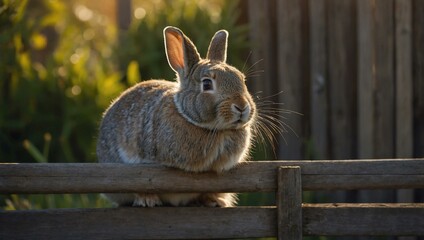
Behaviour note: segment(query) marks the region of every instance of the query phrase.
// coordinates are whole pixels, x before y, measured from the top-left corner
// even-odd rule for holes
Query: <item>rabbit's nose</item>
[[[238,114],[241,120],[244,120],[244,118],[248,117],[250,113],[250,105],[247,103],[243,104],[245,105],[233,104],[231,106],[233,113]]]

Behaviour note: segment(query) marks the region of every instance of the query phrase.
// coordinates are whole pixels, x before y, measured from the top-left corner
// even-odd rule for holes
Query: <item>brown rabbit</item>
[[[227,44],[228,32],[224,30],[218,31],[211,40],[206,59],[202,59],[193,43],[177,27],[165,27],[164,32],[166,54],[170,67],[176,72],[177,82],[161,80],[153,80],[142,82],[127,90],[111,104],[104,114],[100,127],[97,149],[99,162],[127,163],[154,163],[193,172],[215,171],[220,172],[230,169],[247,158],[252,140],[252,127],[257,115],[256,107],[245,85],[245,76],[240,71],[226,63]],[[234,206],[237,197],[232,193],[214,193],[204,194],[196,193],[174,194],[139,194],[104,194],[111,200],[120,205],[146,206],[150,207],[166,204],[177,206],[198,203],[203,205],[227,207]]]

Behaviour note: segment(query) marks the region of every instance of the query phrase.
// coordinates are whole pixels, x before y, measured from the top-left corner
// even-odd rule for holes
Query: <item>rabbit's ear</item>
[[[229,33],[225,30],[221,30],[217,32],[216,32],[211,41],[209,47],[207,55],[207,59],[219,61],[226,63],[227,53],[227,47],[228,37]]]
[[[182,77],[187,76],[194,64],[198,63],[200,60],[200,56],[196,48],[189,38],[184,35],[180,29],[173,27],[169,26],[164,29],[165,48],[168,61],[170,67]]]

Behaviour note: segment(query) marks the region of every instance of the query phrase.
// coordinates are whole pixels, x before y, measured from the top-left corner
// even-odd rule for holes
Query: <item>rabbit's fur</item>
[[[105,112],[101,123],[97,147],[97,153],[99,162],[137,163],[154,163],[177,168],[191,172],[215,171],[220,172],[230,169],[247,158],[251,144],[251,129],[257,114],[255,104],[244,83],[245,77],[240,71],[226,63],[227,42],[228,32],[224,30],[218,31],[211,40],[206,59],[202,59],[193,43],[176,27],[166,27],[164,31],[166,54],[170,66],[177,74],[177,82],[154,80],[142,82],[125,91]],[[104,194],[111,200],[120,205],[146,206],[150,207],[165,204],[177,206],[192,204],[227,207],[234,205],[236,200],[235,193],[218,193],[200,194],[196,193],[176,194],[140,194]]]

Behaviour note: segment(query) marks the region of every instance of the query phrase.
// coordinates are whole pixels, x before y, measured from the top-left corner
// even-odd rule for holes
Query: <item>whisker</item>
[[[246,66],[249,59],[252,54],[252,51],[250,51],[243,65],[241,72],[244,72]]]
[[[286,104],[273,101],[271,99],[285,92],[281,91],[272,95],[264,97],[259,96],[264,92],[259,91],[254,95],[258,114],[257,117],[257,122],[254,128],[254,135],[257,143],[265,146],[269,142],[270,148],[276,157],[276,144],[279,140],[283,140],[285,144],[288,144],[285,134],[292,132],[296,137],[299,137],[295,130],[284,120],[288,120],[288,115],[294,114],[299,115],[304,115],[300,113],[289,109],[282,108]]]
[[[259,98],[257,99],[261,101],[265,99],[273,98],[285,92],[283,91],[281,91],[279,92],[269,96],[263,97],[258,96],[258,95],[255,97]]]
[[[246,78],[251,77],[254,75],[259,75],[260,77],[261,73],[263,73],[266,71],[262,70],[253,70],[245,73]]]
[[[253,63],[253,64],[245,71],[248,72],[253,69],[253,67],[265,59],[262,59],[264,58],[260,59]],[[245,75],[247,75],[246,73]],[[244,71],[243,72],[244,74]]]
[[[254,78],[259,77],[262,75],[260,74],[250,74],[245,77],[247,78]]]
[[[271,113],[271,112],[283,114],[294,114],[298,115],[303,116],[303,114],[298,112],[286,109],[274,108],[261,108],[261,110],[259,111],[266,113]]]

